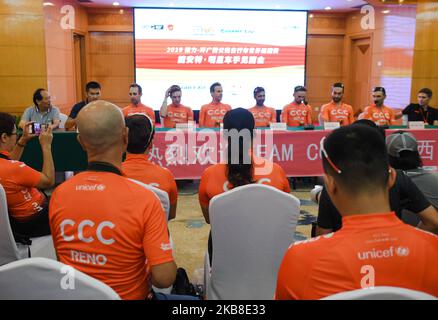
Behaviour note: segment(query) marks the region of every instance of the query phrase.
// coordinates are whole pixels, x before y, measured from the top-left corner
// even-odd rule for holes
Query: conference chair
[[[438,300],[437,298],[429,294],[422,292],[414,290],[396,287],[384,286],[379,286],[370,288],[361,289],[343,292],[326,297],[320,300]]]
[[[204,290],[207,299],[215,300],[222,299],[230,299],[263,300],[273,299],[275,290],[278,270],[284,255],[289,246],[293,243],[295,231],[300,211],[300,202],[296,197],[270,186],[259,184],[248,184],[216,196],[210,201],[209,212],[211,228],[213,254],[211,267],[209,261],[208,249],[204,262]]]
[[[30,258],[9,263],[0,267],[0,300],[103,300],[120,300],[120,298],[114,290],[102,282],[58,261],[44,258]]]
[[[61,121],[59,127],[60,129],[64,129],[65,128],[65,124],[68,118],[68,116],[66,114],[60,113],[60,119]]]
[[[157,196],[160,201],[161,204],[166,215],[166,221],[168,221],[170,208],[170,203],[168,193],[160,189],[155,187],[133,179],[128,179],[138,184],[151,191]]]
[[[25,245],[18,243],[16,243],[11,229],[5,192],[3,187],[0,184],[0,266],[14,261],[30,257],[43,257],[56,260],[56,253],[54,247],[52,238],[50,235],[41,237],[31,238],[32,245]]]
[[[170,208],[170,203],[168,193],[160,189],[150,185],[144,183],[134,179],[128,179],[130,180],[153,192],[158,198],[160,201],[162,206],[165,213],[166,221],[168,221]],[[169,294],[171,293],[172,287],[173,286],[166,288],[158,288],[154,286],[152,286],[154,291],[158,293]],[[174,249],[174,244],[170,232],[169,233],[169,238],[172,249]]]

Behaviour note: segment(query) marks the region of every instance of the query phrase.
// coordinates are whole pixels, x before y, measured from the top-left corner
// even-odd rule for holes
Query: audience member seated
[[[24,123],[23,136],[17,141],[17,132],[14,117],[6,113],[0,112],[0,182],[4,189],[6,194],[11,226],[14,236],[17,241],[23,238],[37,237],[50,234],[48,215],[48,199],[45,194],[37,189],[45,189],[54,185],[55,181],[55,171],[52,157],[51,146],[53,137],[51,126],[45,127],[38,137],[41,146],[43,157],[43,163],[42,172],[39,172],[18,161],[21,157],[24,148],[27,142],[37,135],[29,133],[29,127],[33,124],[29,122]]]
[[[253,153],[253,133],[255,125],[255,121],[253,116],[248,110],[241,108],[237,108],[226,113],[224,119],[224,129],[228,139],[227,162],[210,166],[203,173],[201,177],[199,189],[199,201],[206,222],[210,224],[209,213],[209,204],[211,199],[215,196],[223,193],[233,188],[252,183],[261,183],[269,185],[288,193],[291,191],[289,183],[284,171],[279,165],[264,159],[256,157]],[[209,248],[210,262],[212,258],[212,254],[211,233],[209,239]]]
[[[253,114],[255,121],[255,127],[269,127],[271,123],[277,123],[276,116],[276,112],[274,108],[268,107],[264,105],[265,99],[265,89],[261,87],[256,87],[253,92],[254,97],[256,101],[256,105],[248,110]]]
[[[148,160],[148,156],[153,144],[154,130],[154,126],[151,119],[143,114],[138,115],[133,115],[126,118],[125,123],[129,130],[126,160],[122,164],[122,170],[126,177],[134,179],[158,188],[168,193],[170,205],[169,219],[174,219],[176,215],[177,199],[177,186],[172,173],[167,169],[155,164]]]
[[[401,218],[403,209],[416,213],[422,222],[419,227],[426,230],[436,232],[438,231],[438,212],[430,203],[419,189],[403,171],[399,170],[395,170],[395,183],[389,190],[389,198],[391,211],[394,211],[399,218]],[[342,217],[338,210],[332,202],[327,192],[326,188],[323,188],[319,197],[319,205],[316,232],[316,235],[322,235],[339,230],[342,226]],[[368,126],[380,133],[380,137],[384,140],[385,135],[384,131],[371,121],[367,120],[359,120],[352,126]]]
[[[180,87],[176,85],[172,85],[171,87],[166,90],[165,95],[160,111],[160,115],[164,120],[163,126],[166,128],[175,128],[177,123],[178,124],[188,123],[188,121],[194,121],[194,115],[192,109],[188,107],[181,104],[182,91]],[[167,100],[170,96],[172,103],[169,105],[167,105]]]
[[[71,110],[70,114],[65,124],[65,130],[70,131],[76,130],[76,125],[75,120],[79,112],[89,103],[100,99],[101,93],[101,87],[99,83],[94,81],[91,81],[86,84],[86,99],[74,105]]]
[[[409,121],[421,121],[427,124],[432,125],[438,125],[438,109],[431,107],[429,104],[432,97],[432,91],[428,88],[424,88],[419,91],[417,96],[418,104],[413,103],[408,105],[402,112],[403,115],[407,115]]]
[[[129,89],[129,93],[131,104],[122,109],[123,114],[125,118],[131,115],[141,113],[148,116],[149,118],[153,119],[154,123],[156,122],[155,115],[153,109],[141,103],[142,91],[142,87],[135,83],[131,85]]]
[[[288,250],[279,269],[276,293],[276,299],[318,299],[342,292],[378,286],[392,286],[421,291],[438,297],[438,274],[435,269],[438,262],[438,236],[418,230],[400,221],[390,207],[388,189],[395,183],[396,173],[389,165],[385,142],[375,129],[361,125],[352,125],[335,130],[326,139],[321,141],[321,149],[325,184],[331,199],[342,215],[343,228],[333,234],[294,243]]]
[[[47,90],[40,88],[34,92],[33,97],[33,101],[34,105],[27,108],[24,112],[21,118],[19,125],[20,129],[24,129],[26,122],[34,122],[44,126],[50,125],[51,129],[55,129],[59,127],[61,121],[59,108],[51,105],[51,98]]]
[[[425,170],[421,167],[423,166],[421,157],[418,151],[418,146],[416,138],[409,132],[398,131],[390,135],[386,138],[386,142],[389,156],[389,162],[392,167],[399,170],[403,170],[421,191],[434,207],[438,209],[438,173]]]
[[[125,126],[123,115],[118,107],[108,102],[99,100],[91,103],[82,109],[76,120],[78,128],[78,141],[87,153],[88,163],[88,170],[78,174],[58,187],[52,194],[49,218],[55,247],[59,260],[105,283],[115,290],[122,299],[145,299],[151,297],[151,284],[159,288],[166,288],[173,284],[176,274],[176,266],[173,260],[172,251],[168,235],[164,212],[158,198],[150,191],[122,176],[121,170],[122,158],[128,142],[128,130]]]
[[[386,92],[385,88],[381,87],[374,87],[372,93],[374,104],[369,106],[365,108],[363,112],[359,115],[358,119],[366,119],[370,120],[374,122],[380,126],[390,126],[395,124],[395,119],[396,115],[392,108],[389,107],[383,104],[386,98]]]

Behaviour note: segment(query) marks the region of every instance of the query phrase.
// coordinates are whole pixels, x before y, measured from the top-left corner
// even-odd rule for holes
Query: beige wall
[[[72,106],[77,102],[76,95],[75,69],[73,43],[73,34],[76,33],[87,35],[87,14],[84,8],[76,4],[76,1],[52,0],[53,6],[44,6],[45,24],[46,53],[47,59],[47,86],[52,96],[52,104],[58,106],[62,112],[68,114]],[[61,10],[64,5],[71,5],[74,9],[74,29],[65,28],[61,23],[65,13],[61,13]]]
[[[10,1],[0,0],[0,7],[0,110],[19,115],[24,109],[32,104],[32,96],[35,89],[42,87],[46,87],[47,79],[44,36],[44,18],[42,2],[33,0],[22,0]]]
[[[130,84],[134,83],[134,49],[133,26],[133,13],[131,9],[115,9],[97,10],[88,10],[89,38],[89,62],[88,75],[89,79],[98,81],[102,86],[102,97],[115,103],[121,107],[126,106],[129,102],[128,92]]]
[[[319,112],[320,106],[330,101],[330,92],[332,84],[336,82],[343,81],[344,37],[346,25],[345,20],[346,14],[313,13],[313,18],[309,18],[308,29],[306,68],[306,83],[308,90],[308,100],[313,109],[313,118],[316,119]]]
[[[373,86],[384,86],[387,90],[387,104],[392,107],[401,108],[409,103],[410,89],[410,80],[412,76],[412,72],[415,32],[415,22],[416,6],[389,6],[390,14],[382,14],[383,8],[377,8],[375,12],[375,30],[363,30],[360,23],[362,15],[358,12],[352,13],[347,16],[344,49],[344,77],[346,86],[350,85],[350,77],[349,73],[351,65],[350,52],[352,39],[359,38],[363,36],[371,38],[371,63],[368,89],[370,93]],[[354,106],[356,110],[361,109],[366,106]],[[350,99],[349,94],[347,89],[347,94],[346,99]],[[369,97],[368,103],[371,103],[371,93]]]
[[[36,87],[48,87],[54,99],[54,104],[60,106],[64,113],[69,113],[71,107],[76,101],[76,86],[74,74],[73,34],[77,33],[85,35],[86,57],[86,81],[95,80],[101,82],[103,89],[103,98],[113,101],[122,107],[128,103],[127,89],[134,80],[134,69],[132,9],[94,9],[81,7],[73,0],[58,0],[52,1],[56,6],[43,8],[39,1],[10,1],[0,7],[0,18],[2,23],[0,41],[8,50],[2,50],[0,74],[3,89],[1,95],[6,111],[20,113],[27,106],[31,104],[31,96]],[[372,62],[369,73],[370,77],[369,88],[386,83],[409,80],[412,74],[413,50],[403,47],[403,36],[412,31],[412,23],[417,15],[418,26],[412,89],[416,90],[423,86],[433,86],[438,93],[436,63],[432,56],[436,53],[438,40],[430,42],[429,38],[437,39],[432,31],[437,25],[436,18],[430,13],[424,14],[423,11],[436,11],[436,5],[420,5],[418,15],[414,7],[392,7],[390,16],[383,15],[380,9],[376,11],[376,29],[365,31],[360,28],[360,12],[345,14],[315,13],[313,18],[309,19],[309,28],[306,75],[309,92],[309,102],[314,108],[315,119],[320,106],[330,100],[330,87],[333,82],[343,81],[348,88],[349,82],[351,38],[368,34],[372,39]],[[75,30],[65,30],[60,27],[61,14],[59,9],[66,4],[72,4],[75,9]],[[11,95],[15,87],[24,82],[24,89],[20,95]],[[422,61],[428,57],[430,67],[425,67]],[[393,39],[395,34],[397,40],[395,44],[387,39]],[[409,95],[405,100],[409,100],[410,88],[404,93]],[[346,101],[351,99],[347,90]],[[392,87],[388,95],[394,94]],[[403,31],[397,34],[395,30]],[[388,16],[395,17],[388,20]],[[13,24],[7,21],[18,22]]]
[[[414,54],[413,71],[411,98],[411,102],[416,102],[416,95],[419,90],[424,87],[429,87],[435,93],[431,103],[432,106],[438,107],[438,22],[438,3],[418,4],[416,17],[417,21],[416,37]]]

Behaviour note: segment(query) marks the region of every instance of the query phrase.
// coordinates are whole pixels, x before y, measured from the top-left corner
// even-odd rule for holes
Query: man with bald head
[[[91,103],[82,109],[76,120],[78,128],[78,141],[87,153],[88,159],[88,170],[78,174],[58,187],[52,195],[49,211],[50,224],[55,246],[59,260],[105,283],[115,290],[122,299],[146,299],[152,297],[151,284],[159,288],[166,288],[173,284],[176,274],[176,266],[174,262],[166,224],[165,215],[158,199],[153,193],[122,176],[121,170],[122,156],[126,149],[128,138],[128,130],[125,126],[122,113],[118,107],[108,102],[99,100]]]

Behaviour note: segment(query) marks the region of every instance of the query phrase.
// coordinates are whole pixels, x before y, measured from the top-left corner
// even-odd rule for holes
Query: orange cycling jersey
[[[154,193],[120,175],[110,172],[86,171],[75,176],[58,187],[52,195],[49,207],[49,220],[55,247],[59,260],[105,283],[117,292],[122,299],[146,299],[149,295],[151,287],[149,269],[153,266],[173,261],[172,250],[169,240],[165,215],[160,202]]]
[[[122,164],[122,170],[126,177],[145,183],[158,188],[166,192],[169,196],[169,200],[172,205],[177,202],[177,186],[173,174],[167,169],[155,164],[148,160],[147,156],[143,154],[132,154],[128,153],[125,160]]]
[[[231,110],[231,105],[213,102],[210,103],[202,106],[199,115],[199,127],[211,128],[215,127],[219,127],[223,120],[224,116],[227,112]]]
[[[354,118],[354,112],[352,107],[348,104],[342,103],[338,106],[337,104],[332,101],[332,102],[326,104],[321,107],[321,111],[322,119],[326,122],[339,122],[343,126],[351,124],[355,121]]]
[[[189,107],[181,105],[176,106],[173,104],[171,104],[167,106],[167,116],[163,117],[164,121],[164,127],[167,128],[175,128],[177,123],[188,123],[188,121],[193,121],[194,117],[192,109]]]
[[[151,108],[141,103],[139,103],[139,104],[135,106],[136,105],[131,104],[122,109],[123,114],[125,118],[134,114],[143,114],[148,116],[154,123],[156,122],[154,110]]]
[[[378,125],[393,125],[395,121],[395,114],[392,108],[388,107],[384,105],[381,107],[377,107],[374,103],[373,105],[366,107],[361,115],[361,118],[370,120],[374,122]]]
[[[272,108],[262,105],[264,106],[257,106],[257,105],[247,110],[249,111],[253,114],[255,122],[255,126],[258,127],[268,127],[271,123],[275,123],[276,121],[276,112],[274,108]]]
[[[216,164],[206,169],[202,175],[199,188],[199,201],[202,207],[208,207],[211,199],[215,196],[234,188],[227,180],[227,164]],[[269,185],[288,193],[290,192],[290,186],[283,169],[278,165],[262,158],[254,157],[253,164],[254,162],[254,182]],[[259,174],[257,172],[261,170]]]
[[[359,289],[380,286],[387,286],[398,287],[425,292],[438,297],[438,273],[435,268],[438,263],[438,236],[419,230],[404,223],[393,213],[354,215],[343,217],[343,225],[342,229],[334,233],[294,243],[287,251],[280,266],[277,283],[276,299],[320,299],[337,293]]]
[[[283,122],[292,127],[308,125],[312,124],[312,110],[310,105],[306,105],[303,103],[299,104],[292,102],[284,107],[282,111],[281,118]]]
[[[18,161],[0,158],[0,183],[4,188],[6,195],[9,214],[10,214],[18,221],[23,222],[27,221],[36,213],[37,213],[43,209],[42,205],[46,199],[44,195],[40,191],[35,188],[39,183],[41,179],[41,173],[29,167],[25,164]],[[9,154],[5,152],[0,153],[6,157],[9,157]]]

